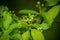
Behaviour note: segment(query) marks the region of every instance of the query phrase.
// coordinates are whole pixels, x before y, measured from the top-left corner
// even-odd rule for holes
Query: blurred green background
[[[37,10],[36,6],[35,8],[36,4],[37,1],[41,1],[42,0],[0,0],[0,6],[3,5],[8,7],[9,9],[10,10],[15,11],[16,15],[18,11],[22,9],[28,9]],[[44,31],[43,33],[45,37],[46,40],[59,40],[60,34],[60,11],[57,17],[56,17],[50,29]],[[59,3],[58,2],[58,4],[59,4]]]

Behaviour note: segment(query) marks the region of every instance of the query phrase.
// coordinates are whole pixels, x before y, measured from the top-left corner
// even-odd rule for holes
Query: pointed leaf
[[[12,18],[10,14],[8,13],[10,12],[5,11],[5,13],[4,11],[2,15],[3,17],[3,25],[5,29],[7,29],[11,23],[12,22]]]
[[[19,14],[30,14],[28,13],[32,14],[36,14],[39,13],[33,10],[27,10],[23,9],[25,10],[21,10],[20,9]]]
[[[29,31],[26,32],[22,34],[22,39],[25,40],[29,40],[30,35]]]
[[[39,31],[35,29],[33,29],[32,28],[31,33],[33,40],[45,40],[43,34]]]
[[[60,5],[58,5],[53,7],[49,10],[47,11],[49,12],[41,13],[42,17],[43,15],[44,20],[40,26],[41,27],[43,27],[41,28],[45,30],[49,28],[50,28],[51,25],[55,18],[58,14]]]
[[[56,6],[51,8],[46,14],[46,18],[49,24],[51,24],[55,18],[58,14],[60,5],[58,5]]]
[[[0,27],[2,27],[2,15],[4,11],[8,11],[8,8],[5,6],[0,6]]]

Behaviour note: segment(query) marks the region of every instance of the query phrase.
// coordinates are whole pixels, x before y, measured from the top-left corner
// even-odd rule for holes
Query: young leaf
[[[8,13],[10,12],[5,11],[5,13],[4,11],[2,15],[3,17],[3,25],[5,29],[7,29],[11,23],[12,22],[12,18],[10,14]]]
[[[30,35],[29,31],[26,32],[22,34],[22,39],[25,40],[29,40]]]
[[[21,10],[20,9],[19,14],[30,14],[28,13],[32,14],[36,14],[39,13],[33,10],[27,10],[23,9],[25,10]]]
[[[43,34],[39,31],[35,29],[33,29],[32,28],[31,33],[33,40],[45,40]]]

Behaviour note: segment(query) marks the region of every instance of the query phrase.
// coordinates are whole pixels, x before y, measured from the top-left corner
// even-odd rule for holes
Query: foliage
[[[45,10],[48,9],[44,7],[44,3],[43,5],[40,5],[40,1],[39,3],[38,1],[36,6],[39,10],[38,11],[25,9],[19,11],[18,14],[19,15],[21,16],[17,16],[10,11],[8,9],[6,6],[0,6],[0,40],[45,40],[44,36],[42,32],[45,30],[49,29],[51,26],[51,25],[53,22],[55,18],[58,14],[60,9],[59,10],[60,5],[58,5],[54,6],[47,11]],[[56,3],[54,2],[52,3],[55,3],[51,5],[53,5]],[[45,0],[47,1],[49,0],[47,0]],[[49,2],[50,2],[51,1],[49,1]]]

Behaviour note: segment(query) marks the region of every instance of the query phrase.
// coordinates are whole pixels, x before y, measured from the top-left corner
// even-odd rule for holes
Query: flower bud
[[[38,1],[37,4],[40,4],[40,1]]]

